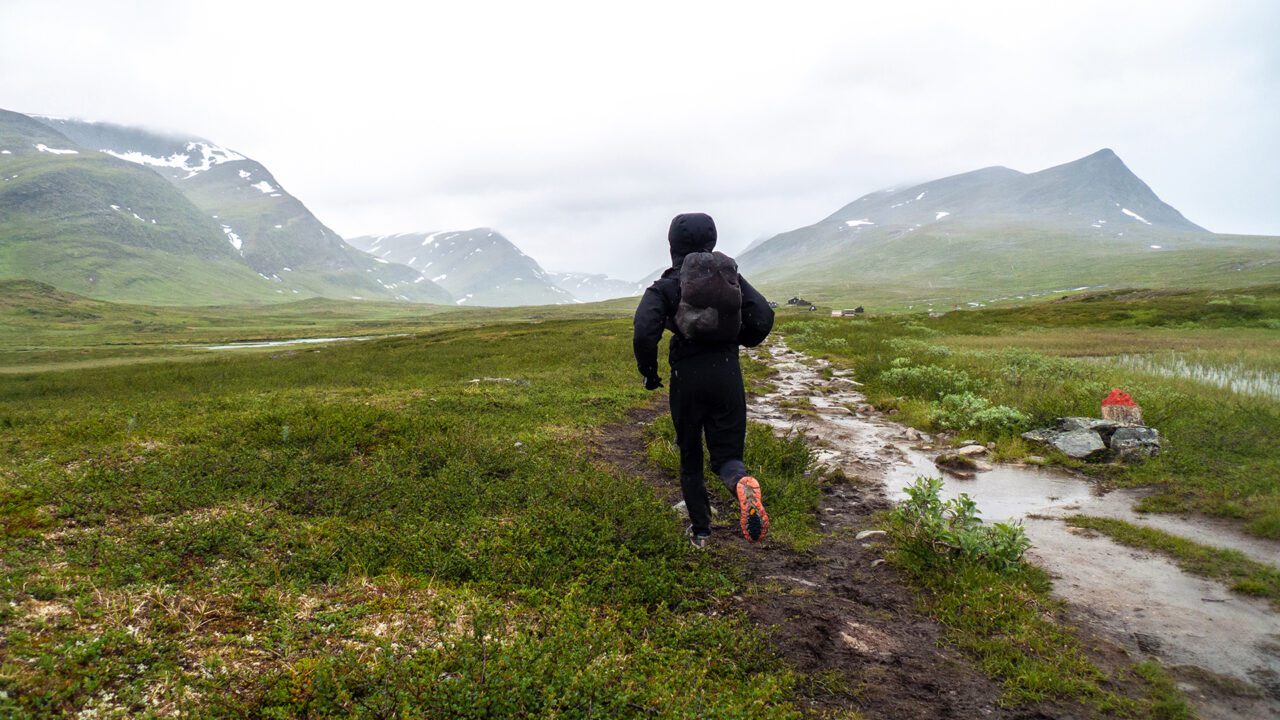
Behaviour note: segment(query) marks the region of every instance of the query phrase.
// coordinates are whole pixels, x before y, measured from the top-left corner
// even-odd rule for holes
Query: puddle
[[[357,342],[390,337],[403,337],[407,334],[387,335],[306,338],[287,340],[243,342],[218,345],[185,345],[179,347],[194,348],[208,350],[226,350],[281,347],[295,345],[318,344],[346,342]]]
[[[1206,544],[1237,549],[1259,561],[1275,564],[1280,555],[1280,543],[1243,535],[1224,522],[1202,518],[1139,514],[1131,510],[1141,491],[1115,491],[1101,496],[1088,479],[1057,469],[1002,464],[969,480],[943,475],[931,460],[940,450],[927,450],[933,438],[894,422],[870,408],[847,372],[827,381],[818,371],[828,363],[801,355],[778,341],[756,354],[776,367],[775,392],[751,399],[749,418],[771,425],[780,432],[802,431],[816,447],[819,460],[861,477],[881,480],[890,499],[902,499],[903,489],[921,475],[943,476],[946,497],[967,493],[976,501],[985,521],[1021,520],[1033,544],[1028,557],[1055,577],[1054,592],[1084,610],[1097,623],[1141,652],[1155,653],[1166,665],[1193,665],[1246,682],[1274,701],[1264,712],[1280,714],[1280,617],[1266,601],[1232,594],[1225,585],[1183,572],[1166,558],[1117,544],[1102,535],[1069,527],[1059,519],[1076,513],[1117,518],[1167,531]],[[1210,705],[1201,709],[1208,715],[1230,717],[1234,709]],[[798,416],[793,408],[807,399],[813,413]]]
[[[1228,390],[1240,394],[1280,399],[1280,373],[1249,367],[1234,363],[1223,365],[1205,365],[1190,361],[1179,353],[1154,353],[1150,354],[1130,354],[1093,358],[1097,362],[1111,363],[1126,368],[1168,377],[1184,378]]]

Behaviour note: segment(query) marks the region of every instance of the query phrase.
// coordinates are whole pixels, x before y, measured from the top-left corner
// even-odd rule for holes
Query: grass
[[[763,496],[767,497],[770,522],[769,540],[803,551],[813,548],[821,539],[816,527],[815,511],[821,494],[820,479],[816,474],[812,452],[802,436],[794,435],[776,437],[768,426],[757,423],[749,423],[744,461],[752,474],[761,480]],[[651,427],[648,454],[650,459],[675,477],[680,477],[679,451],[675,443],[674,427],[669,416],[665,415]],[[737,503],[708,465],[705,472],[706,486],[713,502],[735,528]]]
[[[976,660],[982,671],[1003,683],[1003,702],[1010,705],[1068,699],[1083,704],[1106,717],[1177,718],[1194,717],[1160,666],[1153,662],[1119,668],[1103,669],[1090,657],[1085,643],[1065,618],[1063,604],[1050,596],[1051,583],[1045,572],[1022,561],[997,570],[991,563],[954,553],[945,554],[921,552],[918,538],[902,522],[887,522],[896,550],[888,557],[919,592],[921,609],[945,627],[947,641]],[[1144,689],[1137,698],[1131,688],[1136,686]]]
[[[1188,572],[1225,582],[1234,591],[1248,595],[1266,598],[1280,610],[1280,569],[1254,560],[1236,550],[1207,546],[1157,529],[1138,526],[1122,520],[1092,516],[1076,515],[1065,520],[1069,525],[1098,531],[1124,545],[1160,553],[1173,559],[1178,566]]]
[[[585,442],[592,431],[647,398],[628,363],[629,323],[609,320],[572,320],[437,330],[426,335],[296,351],[0,377],[0,715],[13,718],[187,713],[202,717],[561,716],[790,717],[799,677],[778,660],[743,616],[709,615],[705,608],[739,589],[736,569],[687,550],[670,510],[650,492],[594,463]],[[808,457],[792,447],[788,463]]]
[[[185,346],[260,340],[318,337],[382,335],[425,332],[448,327],[474,327],[501,322],[536,323],[552,319],[595,319],[630,315],[635,299],[581,305],[515,309],[483,308],[458,309],[398,303],[336,301],[316,298],[272,305],[234,305],[203,307],[163,307],[105,302],[61,291],[41,282],[0,280],[0,372],[25,372],[205,357],[209,351]]]
[[[0,345],[15,352],[40,337],[46,364],[56,366],[85,347],[120,350],[123,365],[0,376],[0,716],[186,714],[201,717],[559,716],[794,717],[798,695],[824,678],[803,676],[782,664],[746,617],[706,611],[743,588],[739,568],[688,550],[665,502],[596,463],[586,447],[593,430],[647,399],[628,360],[630,328],[616,304],[554,310],[462,311],[413,318],[391,304],[344,309],[317,301],[256,310],[132,308],[67,297],[27,285],[31,297],[0,304]],[[1181,717],[1158,668],[1123,670],[1116,678],[1087,661],[1071,629],[1060,621],[1039,571],[921,566],[909,571],[927,611],[946,624],[949,638],[1005,682],[1008,703],[1064,698],[1134,717]],[[817,542],[813,513],[821,484],[804,441],[751,426],[746,461],[763,476],[775,540],[805,552]],[[157,360],[177,342],[370,333],[375,330],[414,334],[369,342]],[[647,451],[666,468],[676,467],[669,422],[657,424]],[[744,358],[748,386],[768,389],[768,365]],[[1126,682],[1145,688],[1145,700],[1123,696]]]
[[[1018,433],[1068,415],[1097,416],[1101,400],[1113,386],[1127,389],[1143,407],[1148,423],[1158,428],[1168,441],[1160,457],[1138,466],[1079,466],[1112,485],[1151,486],[1158,491],[1141,503],[1141,510],[1197,512],[1238,519],[1248,533],[1280,539],[1280,455],[1280,401],[1268,396],[1230,392],[1213,384],[1121,364],[1097,362],[1079,357],[1114,356],[1162,349],[1185,350],[1200,342],[1212,343],[1214,350],[1197,356],[1200,363],[1223,362],[1268,371],[1280,349],[1280,286],[1233,291],[1115,292],[1026,307],[955,312],[940,317],[894,316],[857,319],[784,319],[780,327],[797,348],[854,369],[872,401],[883,408],[899,410],[898,419],[926,431],[950,431],[995,443],[1007,460],[1019,451],[1042,452],[1018,443]]]

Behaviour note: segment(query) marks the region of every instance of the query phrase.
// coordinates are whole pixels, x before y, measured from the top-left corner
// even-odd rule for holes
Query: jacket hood
[[[686,255],[695,252],[711,252],[716,245],[717,233],[713,219],[705,213],[684,213],[674,217],[670,226],[668,237],[673,269],[681,266]]]

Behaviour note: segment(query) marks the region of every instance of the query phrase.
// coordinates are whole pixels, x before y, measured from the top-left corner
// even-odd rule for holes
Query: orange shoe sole
[[[737,495],[740,507],[740,524],[743,535],[749,542],[759,542],[767,535],[769,527],[769,518],[761,499],[761,493],[758,481],[754,477],[747,476],[740,479],[737,486]]]

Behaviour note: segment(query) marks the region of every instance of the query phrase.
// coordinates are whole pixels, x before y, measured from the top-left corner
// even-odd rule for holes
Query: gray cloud
[[[11,109],[146,125],[203,135],[259,159],[324,220],[345,235],[488,225],[499,228],[549,268],[605,271],[635,279],[666,260],[662,237],[671,214],[696,209],[715,214],[730,251],[763,234],[810,223],[869,190],[999,163],[1031,171],[1111,146],[1165,199],[1200,224],[1222,232],[1280,233],[1280,52],[1272,37],[1280,12],[1270,3],[1079,2],[1056,8],[1025,2],[925,3],[870,9],[851,3],[796,3],[756,11],[738,3],[650,3],[625,9],[606,3],[464,3],[465,7],[367,2],[333,11],[314,3],[134,3],[129,13],[102,3],[16,0],[0,5],[0,105]]]

